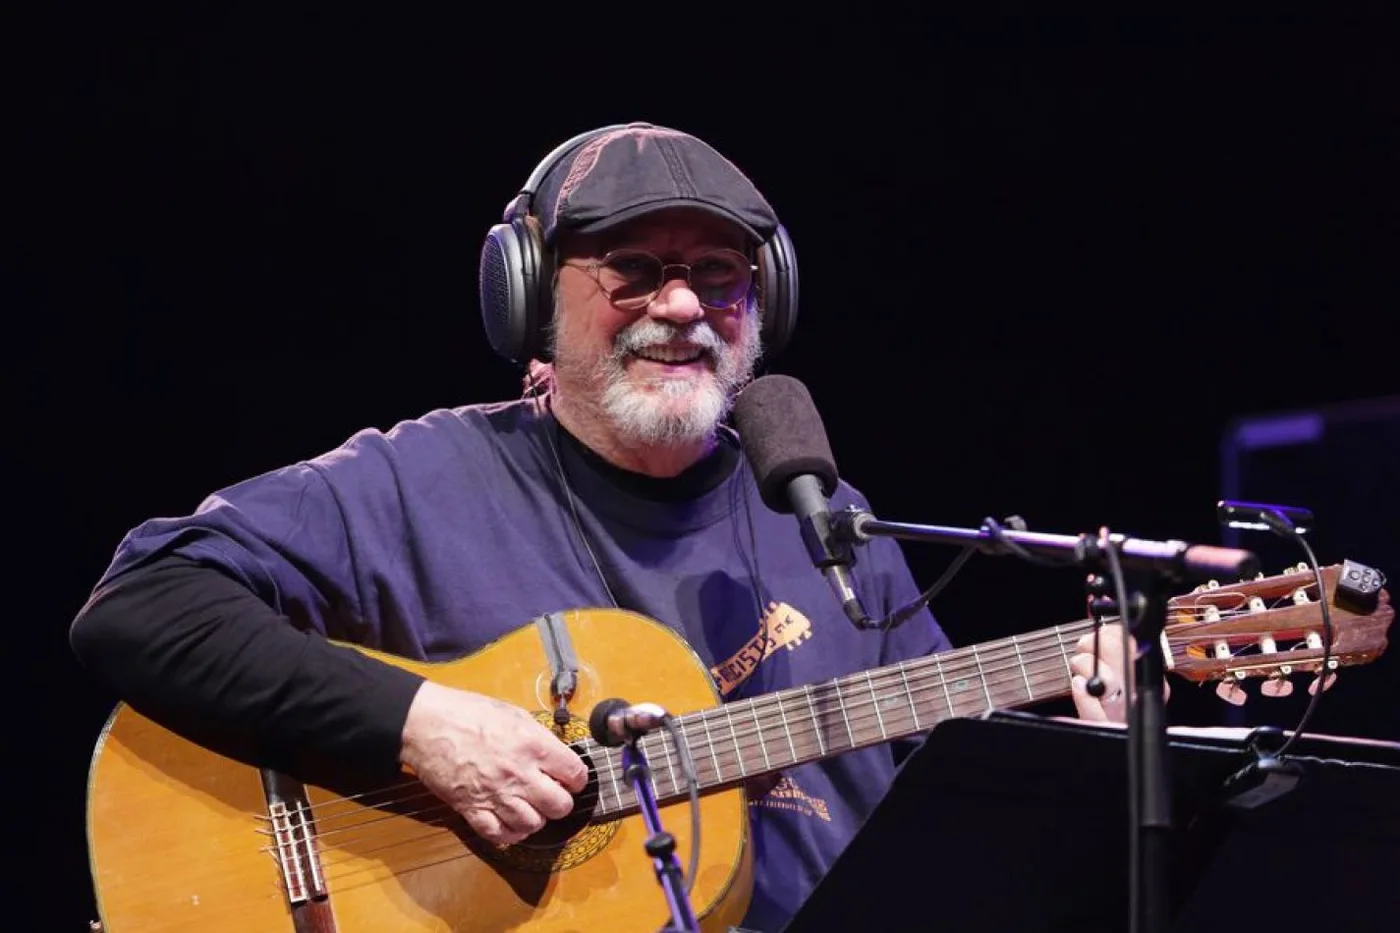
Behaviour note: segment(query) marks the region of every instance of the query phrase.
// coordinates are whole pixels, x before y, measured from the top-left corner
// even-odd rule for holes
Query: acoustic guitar
[[[571,815],[514,846],[490,846],[412,777],[354,793],[305,784],[219,756],[120,704],[104,727],[91,762],[86,809],[90,864],[101,928],[106,932],[295,933],[499,933],[656,933],[670,917],[645,848],[646,827],[621,766],[621,752],[590,739],[586,721],[595,703],[615,696],[659,702],[675,715],[698,779],[701,846],[690,899],[706,933],[721,933],[742,920],[753,884],[745,782],[854,749],[921,733],[950,718],[1020,707],[1070,694],[1069,658],[1093,621],[1080,621],[724,704],[714,676],[674,630],[643,616],[611,609],[581,609],[558,613],[578,662],[568,724],[557,726],[550,701],[551,655],[538,625],[526,625],[466,658],[446,663],[418,663],[366,652],[444,684],[485,693],[532,711],[589,761],[591,776]],[[1321,597],[1331,610],[1331,668],[1368,663],[1383,651],[1393,613],[1388,592],[1374,587],[1367,603],[1339,597],[1338,583],[1356,564],[1326,566],[1322,596],[1306,564],[1274,577],[1197,589],[1171,598],[1162,643],[1171,675],[1230,688],[1251,677],[1278,686],[1305,672],[1325,679]],[[689,780],[667,730],[641,739],[664,822],[685,868],[690,844]]]

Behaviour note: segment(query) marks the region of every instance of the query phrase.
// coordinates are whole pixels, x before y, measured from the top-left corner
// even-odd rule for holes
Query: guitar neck
[[[1093,624],[1084,620],[839,677],[825,682],[791,688],[677,717],[676,725],[690,755],[702,792],[731,786],[790,767],[922,733],[951,718],[980,715],[990,710],[1017,708],[1069,694],[1072,673],[1068,663],[1076,642]],[[648,762],[658,802],[665,802],[689,792],[680,754],[666,733],[652,733],[639,744]],[[631,789],[620,785],[620,752],[594,746],[590,752],[612,760],[599,762],[600,800],[597,816],[635,811]]]

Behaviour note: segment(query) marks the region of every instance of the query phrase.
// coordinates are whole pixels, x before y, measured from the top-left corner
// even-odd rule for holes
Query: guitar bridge
[[[272,849],[290,906],[294,907],[316,900],[324,900],[328,893],[316,843],[316,833],[309,801],[301,784],[264,771],[265,792],[268,800],[273,843]]]

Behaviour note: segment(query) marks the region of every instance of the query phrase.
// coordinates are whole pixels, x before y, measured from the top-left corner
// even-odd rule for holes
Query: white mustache
[[[701,320],[680,326],[644,318],[620,333],[615,340],[614,355],[617,360],[629,353],[636,353],[650,346],[685,344],[703,349],[711,355],[719,355],[727,348],[723,341],[707,321]]]

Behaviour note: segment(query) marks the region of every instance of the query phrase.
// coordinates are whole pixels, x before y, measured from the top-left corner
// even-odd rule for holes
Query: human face
[[[646,250],[667,263],[691,263],[718,249],[745,251],[745,237],[739,228],[707,213],[690,210],[670,210],[648,215],[600,237],[582,237],[561,243],[553,339],[555,376],[566,395],[571,393],[608,422],[622,440],[649,445],[683,444],[708,438],[729,409],[735,394],[750,378],[760,350],[757,310],[747,296],[728,308],[707,309],[683,276],[670,277],[644,307],[610,298],[589,266],[619,248]]]

